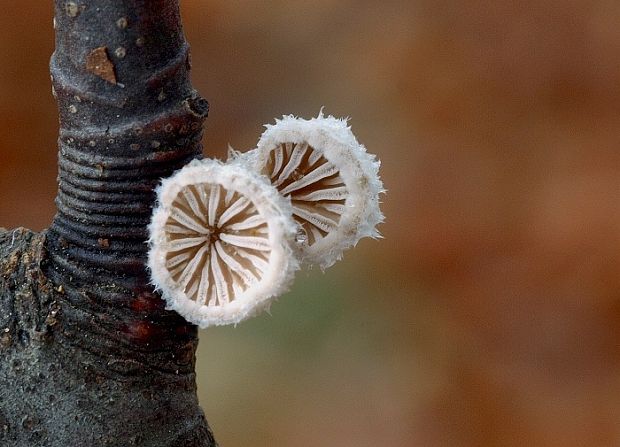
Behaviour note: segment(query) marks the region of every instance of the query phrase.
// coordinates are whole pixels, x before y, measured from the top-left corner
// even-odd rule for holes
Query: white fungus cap
[[[164,181],[157,190],[158,203],[154,210],[150,230],[148,266],[150,270],[153,284],[160,290],[168,308],[176,311],[187,320],[202,327],[237,323],[252,316],[269,307],[274,298],[287,291],[298,264],[292,249],[297,228],[293,220],[290,202],[262,177],[240,166],[226,165],[214,160],[193,161]]]
[[[343,251],[355,245],[363,237],[380,237],[376,227],[384,218],[379,207],[379,194],[385,191],[378,175],[380,162],[359,143],[344,119],[337,119],[332,116],[324,117],[322,111],[318,117],[307,120],[286,115],[274,125],[269,125],[261,137],[255,150],[234,159],[233,164],[244,164],[267,176],[281,194],[291,199],[293,215],[299,226],[297,240],[302,260],[311,264],[317,264],[324,269],[332,265],[342,257]]]

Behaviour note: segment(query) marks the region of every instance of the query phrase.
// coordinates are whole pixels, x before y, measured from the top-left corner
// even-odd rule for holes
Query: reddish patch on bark
[[[102,46],[94,49],[87,55],[86,62],[86,70],[112,84],[117,84],[116,76],[114,69],[114,65],[109,58],[106,47]]]
[[[140,313],[148,313],[164,309],[164,301],[158,296],[150,292],[142,291],[137,294],[136,298],[131,301],[130,306],[133,311]]]
[[[134,341],[142,344],[146,344],[152,341],[155,337],[157,330],[155,326],[151,323],[147,321],[137,321],[127,325],[123,328],[123,332],[130,338]]]

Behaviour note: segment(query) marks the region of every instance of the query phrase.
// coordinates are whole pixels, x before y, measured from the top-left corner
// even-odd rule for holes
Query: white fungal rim
[[[156,192],[158,200],[149,228],[150,234],[148,263],[153,283],[166,301],[168,309],[175,310],[187,320],[203,328],[214,325],[235,324],[257,314],[270,306],[273,299],[287,291],[299,264],[291,249],[296,231],[290,202],[284,198],[264,178],[239,166],[226,165],[214,160],[193,161],[169,178],[164,180]],[[182,202],[189,204],[191,199],[194,220],[181,219],[185,223],[178,223]],[[191,244],[200,237],[204,240],[194,255],[191,259],[179,247]],[[235,224],[225,224],[233,221],[236,216],[247,212],[248,217]],[[268,254],[254,254],[252,246],[260,246],[259,251],[268,248]],[[245,203],[240,199],[245,197],[250,204],[238,211],[237,203]],[[250,272],[255,281],[249,284],[243,280]],[[200,253],[204,260],[191,263]],[[210,202],[197,205],[196,198]],[[197,274],[201,274],[199,284],[195,286]],[[252,267],[244,272],[241,264]],[[176,261],[175,248],[182,262]],[[257,227],[246,228],[254,223]],[[225,216],[226,209],[232,210]],[[191,208],[185,207],[185,214]],[[204,262],[201,268],[197,262]],[[201,296],[204,302],[197,302]]]
[[[381,237],[375,226],[385,220],[379,208],[379,195],[385,191],[378,174],[380,162],[359,143],[344,119],[338,119],[332,116],[324,117],[322,111],[318,117],[308,120],[286,115],[275,124],[267,126],[259,141],[256,149],[246,156],[238,157],[237,163],[249,164],[271,180],[277,188],[276,172],[266,172],[272,152],[289,143],[293,145],[307,145],[322,156],[337,169],[346,190],[341,189],[334,197],[346,197],[342,209],[338,201],[338,208],[341,212],[338,222],[320,239],[316,238],[311,245],[307,242],[299,244],[302,260],[310,264],[317,264],[323,269],[332,265],[341,258],[344,251],[353,246],[363,237]],[[300,221],[295,194],[281,188],[280,192],[292,199],[293,212],[299,225],[303,226]],[[304,210],[307,214],[309,206],[304,205]],[[337,209],[332,204],[329,209]]]

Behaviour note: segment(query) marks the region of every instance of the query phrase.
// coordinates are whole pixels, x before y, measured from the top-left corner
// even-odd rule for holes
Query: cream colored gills
[[[284,143],[279,145],[271,151],[268,162],[262,173],[269,176],[273,185],[285,196],[290,196],[293,207],[294,218],[302,227],[307,238],[307,244],[311,246],[337,227],[344,209],[344,205],[347,194],[346,186],[340,175],[338,168],[331,163],[318,151],[306,143]]]

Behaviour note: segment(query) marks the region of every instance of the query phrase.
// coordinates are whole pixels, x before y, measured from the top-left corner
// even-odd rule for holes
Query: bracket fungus
[[[169,309],[175,310],[189,321],[202,327],[214,325],[235,324],[269,307],[272,300],[286,291],[298,267],[298,263],[292,248],[296,230],[290,205],[265,179],[250,171],[234,165],[225,165],[213,159],[192,162],[163,182],[157,191],[158,200],[150,227],[150,247],[148,263],[155,286],[160,289]]]
[[[335,264],[345,250],[355,245],[362,237],[380,237],[375,226],[384,220],[379,207],[379,195],[385,191],[378,176],[379,162],[356,140],[346,121],[321,115],[309,120],[288,116],[267,127],[254,150],[244,153],[230,149],[227,164],[212,160],[194,161],[163,182],[157,191],[158,199],[150,227],[149,265],[153,284],[160,289],[169,309],[173,309],[190,321],[203,327],[241,322],[268,307],[273,299],[285,292],[301,262],[318,265],[323,269]]]
[[[307,120],[287,115],[273,125],[268,125],[258,143],[253,162],[262,174],[267,176],[281,194],[291,198],[294,218],[299,224],[299,238],[302,260],[311,264],[317,264],[324,270],[340,259],[344,250],[356,245],[362,237],[380,237],[375,226],[384,220],[379,207],[379,196],[384,190],[378,175],[380,163],[359,143],[345,120],[322,116],[321,112],[318,117]]]

